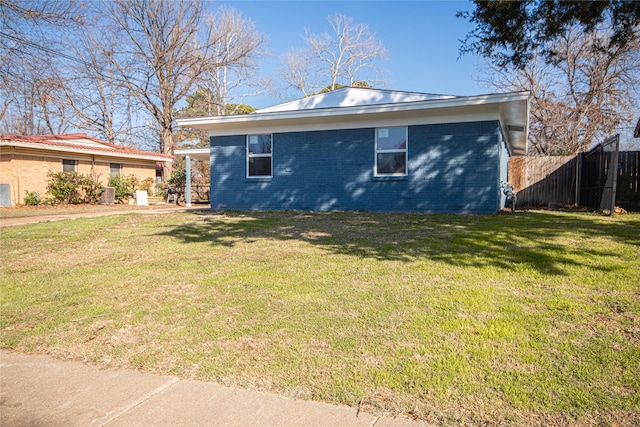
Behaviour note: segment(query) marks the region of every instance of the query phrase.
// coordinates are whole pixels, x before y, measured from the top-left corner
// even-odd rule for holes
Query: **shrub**
[[[154,189],[156,184],[154,179],[150,177],[148,177],[140,182],[137,189],[147,191],[148,195],[153,195],[154,193]]]
[[[25,191],[25,195],[24,199],[25,205],[30,206],[36,206],[41,204],[42,203],[41,198],[39,192],[34,191],[34,192]]]
[[[102,191],[99,183],[92,178],[75,172],[48,172],[47,176],[49,180],[47,187],[48,193],[52,196],[56,203],[72,204],[91,203],[98,203]]]
[[[108,183],[109,187],[113,187],[115,190],[115,198],[118,202],[122,203],[125,199],[132,198],[138,184],[138,180],[134,175],[130,175],[126,177],[118,175],[114,176],[111,176]]]
[[[184,188],[186,185],[186,181],[187,179],[185,165],[183,164],[179,164],[176,170],[172,172],[170,177],[167,182],[171,185],[173,185],[179,188]]]
[[[166,189],[166,185],[163,183],[158,183],[160,184],[156,184],[154,188],[154,194],[162,198],[166,198],[167,194]]]

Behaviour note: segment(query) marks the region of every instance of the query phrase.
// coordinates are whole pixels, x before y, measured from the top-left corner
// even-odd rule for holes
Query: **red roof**
[[[129,148],[121,146],[89,136],[84,133],[78,133],[76,134],[48,135],[27,136],[17,135],[12,135],[0,136],[0,141],[5,141],[67,148],[72,151],[80,149],[85,150],[95,151],[107,154],[125,154],[137,156],[149,156],[166,158],[168,160],[173,160],[172,156],[156,152],[146,151]],[[83,144],[82,140],[87,141]]]

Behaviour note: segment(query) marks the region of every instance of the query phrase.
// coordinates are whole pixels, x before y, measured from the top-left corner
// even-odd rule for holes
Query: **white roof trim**
[[[155,156],[132,153],[125,153],[115,150],[113,152],[102,149],[98,151],[90,148],[74,147],[63,147],[45,144],[41,144],[37,142],[25,142],[6,140],[0,140],[0,146],[26,148],[31,149],[51,151],[63,153],[78,154],[87,154],[101,157],[120,158],[125,158],[156,161],[163,162],[172,162],[172,159],[160,156]],[[100,147],[109,148],[101,145]]]
[[[463,122],[485,120],[500,120],[512,154],[519,155],[526,155],[530,92],[517,92],[504,94],[495,94],[461,97],[433,99],[395,103],[278,111],[260,110],[251,114],[241,115],[178,119],[178,126],[198,128],[209,131],[211,136],[235,135],[259,132],[268,133],[294,131],[370,127],[374,122],[376,126],[389,126],[389,123],[419,124]]]
[[[192,159],[197,160],[210,160],[210,147],[202,147],[200,148],[196,148],[174,149],[174,155],[179,155],[188,156]]]
[[[91,147],[96,147],[107,150],[117,150],[112,146],[84,138],[68,139],[66,138],[61,140],[56,138],[46,139],[46,142],[55,143],[62,143],[70,145],[78,146]]]

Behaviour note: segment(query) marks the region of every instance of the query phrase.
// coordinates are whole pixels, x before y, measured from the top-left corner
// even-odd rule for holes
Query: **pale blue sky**
[[[397,90],[458,95],[474,95],[488,92],[474,79],[480,59],[472,55],[459,56],[460,42],[473,27],[463,19],[454,17],[457,10],[472,10],[473,4],[469,1],[224,1],[216,4],[228,4],[256,23],[258,31],[267,36],[272,57],[266,59],[261,63],[263,73],[276,79],[281,56],[292,48],[304,47],[303,39],[305,28],[309,28],[314,34],[328,31],[327,16],[340,13],[353,18],[354,22],[366,24],[389,51],[389,58],[380,65],[387,73],[387,88]],[[283,101],[272,96],[262,96],[257,98],[245,99],[246,103],[258,108],[263,108]]]

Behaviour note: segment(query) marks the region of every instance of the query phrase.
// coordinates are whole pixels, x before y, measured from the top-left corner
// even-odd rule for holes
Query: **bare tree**
[[[30,59],[17,57],[12,59],[11,73],[7,73],[0,89],[0,93],[3,100],[2,115],[0,122],[0,132],[8,134],[14,134],[31,135],[64,133],[69,127],[66,104],[60,100],[63,96],[61,89],[63,85],[55,76],[53,72],[53,63],[49,58],[43,57],[34,62]]]
[[[217,115],[234,114],[236,110],[229,111],[228,106],[232,104],[238,106],[242,105],[244,98],[257,95],[266,91],[272,83],[267,79],[258,78],[258,59],[264,55],[261,49],[265,42],[264,36],[257,31],[255,23],[244,17],[235,9],[227,7],[222,7],[212,16],[208,20],[209,25],[213,28],[213,38],[218,41],[213,48],[213,55],[219,65],[208,72],[208,77],[205,87],[209,88],[213,97],[212,102],[213,109],[208,114]]]
[[[52,35],[51,30],[74,26],[80,19],[78,2],[71,0],[64,1],[50,0],[0,0],[0,53],[3,63],[11,56],[38,56],[45,52],[54,53],[46,45],[51,39]]]
[[[640,82],[640,49],[637,39],[624,45],[609,49],[603,47],[609,44],[607,33],[600,31],[585,33],[570,30],[561,36],[553,48],[555,52],[554,61],[550,63],[535,52],[522,69],[489,65],[486,82],[495,90],[528,90],[532,92],[531,108],[532,112],[529,135],[530,155],[569,155],[588,150],[591,145],[614,132],[622,123],[630,122],[638,105]]]
[[[32,134],[43,133],[57,133],[66,129],[68,125],[65,106],[59,102],[61,83],[52,73],[56,59],[77,60],[56,49],[56,37],[60,29],[73,27],[82,21],[78,4],[74,1],[23,0],[19,1],[0,0],[0,127],[3,132]]]
[[[205,20],[207,3],[197,0],[182,1],[162,0],[105,0],[101,6],[106,19],[111,19],[122,36],[123,43],[105,55],[117,72],[116,81],[128,90],[150,114],[160,134],[159,148],[162,153],[171,154],[173,150],[174,113],[176,104],[186,96],[192,88],[210,72],[221,66],[239,63],[252,52],[249,48],[228,52],[228,56],[218,57],[216,48],[223,40]],[[163,177],[168,177],[169,171],[166,165]]]
[[[300,91],[304,97],[308,96],[317,91],[322,85],[315,82],[322,81],[315,75],[310,74],[316,72],[314,63],[316,59],[310,49],[295,49],[283,55],[283,67],[281,72],[281,76],[288,86],[296,91]]]
[[[333,90],[341,86],[353,86],[356,81],[366,81],[370,83],[380,83],[378,62],[386,56],[387,52],[384,46],[369,29],[367,25],[353,22],[353,18],[340,14],[327,17],[332,33],[313,34],[310,30],[306,30],[305,41],[309,48],[290,52],[285,56],[282,76],[290,87],[300,90],[305,96],[326,87]]]
[[[159,150],[165,154],[171,154],[173,149],[173,108],[187,93],[193,84],[210,65],[202,58],[207,49],[202,50],[198,35],[201,28],[204,11],[202,3],[193,1],[184,2],[134,0],[103,1],[102,8],[106,15],[104,19],[112,19],[116,30],[121,37],[122,45],[102,52],[116,71],[115,81],[130,92],[152,116],[160,133]],[[165,179],[170,174],[166,165],[164,172]]]
[[[135,137],[137,129],[132,120],[132,110],[137,110],[133,96],[126,87],[119,84],[118,77],[118,69],[110,62],[108,57],[121,43],[111,21],[94,18],[81,27],[75,37],[67,37],[66,50],[83,59],[82,63],[60,68],[56,71],[58,78],[65,83],[62,87],[66,103],[74,113],[70,121],[76,127],[95,134],[109,142],[127,146],[137,146],[142,145]],[[140,114],[134,114],[137,118]]]

